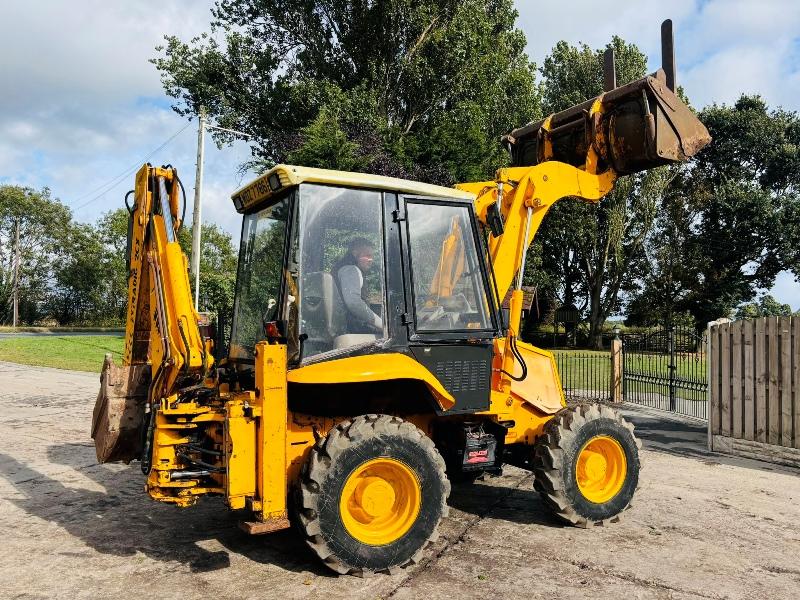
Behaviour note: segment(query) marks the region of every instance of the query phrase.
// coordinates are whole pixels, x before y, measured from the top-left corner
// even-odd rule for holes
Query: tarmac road
[[[65,337],[88,336],[104,336],[123,337],[125,333],[121,332],[102,331],[96,332],[73,332],[69,331],[65,332],[37,332],[15,331],[4,331],[0,333],[0,339],[22,337]]]
[[[102,598],[106,597],[211,598],[474,598],[797,598],[800,587],[800,478],[798,472],[751,461],[729,459],[705,452],[704,426],[638,411],[631,413],[644,440],[642,484],[633,507],[618,524],[586,530],[562,526],[549,516],[525,471],[507,467],[504,476],[453,489],[441,537],[422,562],[393,576],[337,577],[322,567],[291,530],[253,538],[236,529],[236,517],[213,498],[185,511],[152,502],[142,492],[143,479],[137,465],[97,465],[88,431],[99,379],[97,375],[0,363],[0,574],[0,598]]]

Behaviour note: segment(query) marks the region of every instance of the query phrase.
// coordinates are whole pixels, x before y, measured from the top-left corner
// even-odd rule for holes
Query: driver
[[[374,244],[367,239],[362,237],[354,238],[349,244],[347,253],[334,266],[332,270],[337,282],[345,306],[347,310],[347,333],[383,333],[383,325],[381,317],[370,308],[364,278],[374,263]]]

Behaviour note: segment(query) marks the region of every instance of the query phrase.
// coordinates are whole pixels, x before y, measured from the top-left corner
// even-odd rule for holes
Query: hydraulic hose
[[[180,179],[177,174],[177,171],[174,171],[175,178],[180,187],[182,195],[183,201],[183,206],[181,214],[181,218],[179,223],[178,230],[182,228],[184,223],[187,204],[185,190],[181,180]]]
[[[528,372],[527,365],[516,344],[516,336],[509,336],[508,340],[509,348],[516,359],[520,364],[522,368],[522,373],[520,377],[517,377],[503,369],[500,371],[516,382],[524,381],[527,377]]]

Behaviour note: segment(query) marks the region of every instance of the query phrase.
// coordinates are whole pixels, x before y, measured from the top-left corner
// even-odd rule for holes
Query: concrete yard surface
[[[0,363],[0,573],[0,598],[69,598],[156,597],[165,599],[222,598],[448,598],[800,598],[800,479],[796,470],[709,454],[704,449],[703,426],[639,411],[628,411],[645,443],[640,490],[620,523],[585,530],[561,525],[551,517],[533,488],[531,474],[507,466],[504,476],[452,488],[450,515],[441,526],[441,535],[422,562],[393,576],[337,577],[321,565],[292,530],[251,538],[236,527],[237,517],[215,498],[183,510],[150,501],[143,491],[144,480],[138,465],[98,465],[88,431],[99,380],[97,375]]]

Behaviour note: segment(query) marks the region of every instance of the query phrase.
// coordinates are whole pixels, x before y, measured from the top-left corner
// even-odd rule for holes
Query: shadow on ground
[[[564,526],[544,503],[539,493],[533,490],[533,476],[526,473],[516,487],[505,487],[493,484],[488,474],[484,482],[478,481],[473,484],[454,484],[448,502],[451,507],[466,513],[482,517],[490,513],[492,518],[522,524],[533,524],[559,528]]]
[[[309,571],[320,576],[332,576],[331,572],[324,568],[293,529],[262,536],[248,536],[237,527],[238,516],[225,508],[219,499],[202,500],[194,507],[182,509],[154,502],[142,491],[143,477],[137,464],[121,469],[94,464],[94,447],[86,444],[65,444],[48,447],[48,456],[52,462],[74,467],[103,487],[105,491],[68,486],[21,463],[11,456],[0,454],[0,474],[10,481],[19,495],[7,499],[30,515],[56,524],[100,553],[126,557],[141,553],[154,560],[185,565],[193,572],[208,572],[230,567],[230,552],[245,556],[256,562],[273,564],[288,571]],[[217,540],[226,550],[211,551],[202,547],[202,543]]]

